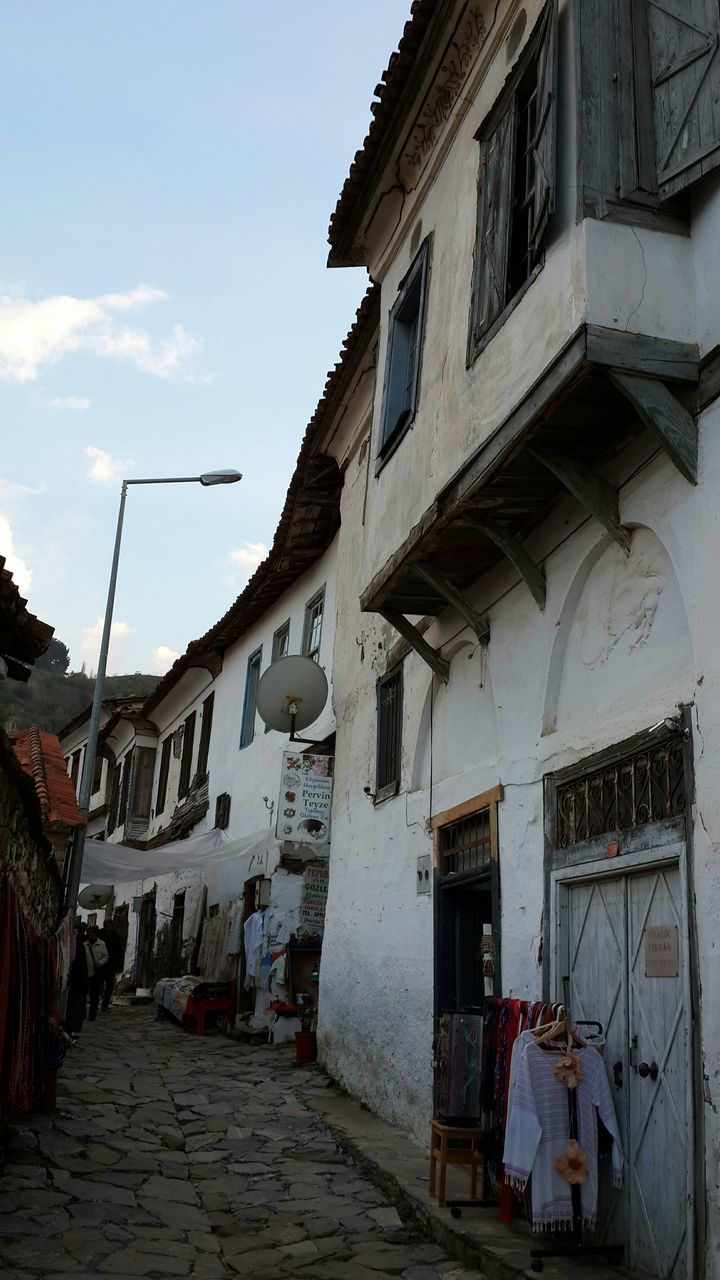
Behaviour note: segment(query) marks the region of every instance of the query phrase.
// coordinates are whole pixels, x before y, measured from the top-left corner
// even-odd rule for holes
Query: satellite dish
[[[102,885],[92,884],[83,888],[78,897],[78,902],[81,907],[88,910],[94,910],[103,908],[113,896],[114,889],[114,885]]]
[[[304,729],[316,720],[324,708],[328,693],[328,683],[324,672],[320,666],[310,658],[301,656],[288,656],[277,661],[269,667],[260,679],[257,690],[257,708],[262,719],[268,727],[293,735],[296,730]]]

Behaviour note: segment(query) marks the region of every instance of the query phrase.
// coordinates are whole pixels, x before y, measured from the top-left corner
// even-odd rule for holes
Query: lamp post
[[[200,476],[150,478],[123,480],[120,501],[100,652],[98,662],[79,797],[79,808],[84,822],[76,830],[68,865],[64,908],[66,912],[75,910],[80,883],[96,755],[115,596],[127,490],[130,485],[198,483],[205,487],[235,483],[243,478],[240,472],[230,469],[202,473]]]

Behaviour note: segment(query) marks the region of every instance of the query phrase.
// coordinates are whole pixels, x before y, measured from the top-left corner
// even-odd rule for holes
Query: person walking
[[[92,1021],[96,1019],[103,980],[103,973],[109,959],[107,947],[99,935],[99,930],[93,925],[87,929],[85,948],[88,959],[89,983],[89,1005],[88,1020]]]
[[[88,964],[88,950],[86,944],[86,926],[81,922],[76,926],[74,941],[74,953],[71,960],[68,979],[68,993],[65,1025],[74,1042],[78,1039],[86,1015],[90,976]]]
[[[101,989],[101,1008],[105,1011],[109,1010],[117,974],[122,973],[124,965],[124,949],[119,935],[112,919],[108,917],[99,933],[99,937],[104,943],[108,952],[108,960],[102,972]]]

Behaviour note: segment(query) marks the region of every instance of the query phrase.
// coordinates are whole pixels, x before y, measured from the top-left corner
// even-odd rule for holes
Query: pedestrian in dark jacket
[[[99,935],[100,939],[104,942],[108,952],[108,960],[102,972],[101,988],[102,1002],[102,1010],[109,1010],[117,974],[122,972],[124,965],[124,949],[112,919],[106,919]]]
[[[86,926],[81,922],[75,929],[75,953],[71,961],[68,980],[68,993],[66,1013],[66,1028],[73,1037],[79,1036],[86,1015],[90,976],[88,968],[88,961],[85,943],[86,937]]]

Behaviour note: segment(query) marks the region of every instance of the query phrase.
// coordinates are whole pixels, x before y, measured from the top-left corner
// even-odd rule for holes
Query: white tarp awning
[[[223,830],[214,830],[189,838],[170,842],[157,848],[145,851],[121,844],[91,839],[86,840],[82,867],[81,880],[83,885],[91,883],[111,884],[124,883],[159,877],[194,867],[209,866],[216,867],[223,863],[267,853],[278,844],[270,830],[254,833],[246,837],[232,839]]]

